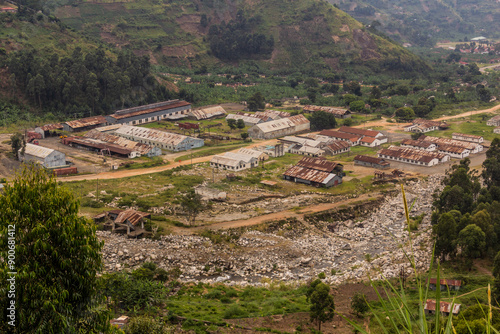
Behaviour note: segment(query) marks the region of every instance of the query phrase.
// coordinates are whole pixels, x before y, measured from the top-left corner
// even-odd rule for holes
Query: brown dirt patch
[[[77,7],[69,6],[64,6],[58,8],[55,13],[58,18],[62,19],[66,18],[79,17],[81,16],[80,11],[81,10]]]
[[[163,47],[161,51],[162,54],[166,56],[173,57],[190,57],[195,55],[195,51],[193,46],[191,45],[184,45],[186,46],[170,47]]]
[[[100,35],[102,40],[111,44],[116,45],[114,46],[120,48],[123,46],[128,44],[128,42],[121,39],[117,37],[111,33],[107,32],[101,32],[101,34]]]
[[[206,29],[200,26],[201,15],[189,14],[185,14],[175,20],[184,31],[196,34],[206,34]]]

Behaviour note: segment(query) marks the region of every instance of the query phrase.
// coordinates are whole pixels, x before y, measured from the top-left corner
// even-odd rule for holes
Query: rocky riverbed
[[[333,284],[363,280],[369,275],[375,279],[398,276],[402,267],[408,273],[413,272],[406,254],[413,256],[417,270],[426,270],[429,265],[432,242],[430,236],[431,231],[430,220],[433,193],[436,187],[440,187],[442,176],[435,175],[426,180],[408,181],[405,187],[408,205],[412,206],[411,217],[426,213],[417,230],[408,235],[401,193],[386,196],[381,204],[374,210],[368,211],[364,216],[344,221],[337,221],[320,216],[326,220],[292,220],[240,230],[219,231],[220,238],[210,238],[197,235],[176,235],[162,236],[160,240],[142,239],[136,240],[102,231],[97,232],[99,237],[105,241],[103,252],[106,271],[128,270],[136,268],[149,260],[166,269],[180,268],[180,281],[224,282],[228,284],[264,284],[270,280],[304,282],[322,272],[326,273],[326,281]]]

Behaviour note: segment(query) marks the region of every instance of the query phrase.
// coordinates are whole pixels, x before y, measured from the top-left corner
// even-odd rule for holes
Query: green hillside
[[[120,48],[131,49],[137,54],[149,54],[153,64],[173,66],[184,66],[195,68],[223,63],[230,65],[252,62],[265,69],[285,71],[317,70],[326,69],[338,71],[348,70],[373,72],[390,70],[397,71],[424,71],[428,68],[421,60],[394,43],[374,34],[348,15],[324,1],[304,0],[291,2],[282,0],[242,0],[238,1],[220,0],[171,1],[167,2],[138,0],[118,3],[74,2],[61,5],[51,1],[45,3],[44,8],[54,14],[65,24],[90,36],[98,38]]]

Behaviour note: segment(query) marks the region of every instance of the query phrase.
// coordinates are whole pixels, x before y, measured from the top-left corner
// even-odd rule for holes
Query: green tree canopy
[[[315,281],[313,281],[314,287],[313,291],[310,296],[310,300],[311,304],[310,309],[310,314],[311,320],[317,321],[318,325],[318,330],[321,331],[321,325],[322,323],[333,319],[335,307],[333,297],[330,293],[330,287],[322,282],[318,283]]]
[[[93,333],[106,331],[109,327],[107,313],[98,307],[97,288],[97,273],[102,267],[101,251],[102,245],[95,235],[95,227],[86,219],[78,215],[79,204],[68,190],[58,185],[55,179],[48,176],[45,170],[29,165],[21,170],[12,183],[6,185],[3,196],[0,193],[0,205],[2,212],[0,219],[0,258],[8,259],[9,245],[13,245],[11,240],[15,240],[15,258],[11,268],[7,260],[0,262],[0,279],[4,282],[11,276],[7,273],[15,270],[16,329],[18,333]],[[0,302],[4,315],[0,327],[0,332],[8,333],[5,311],[9,302],[6,283],[0,286]]]
[[[461,248],[463,256],[467,258],[477,258],[481,256],[486,247],[485,234],[478,226],[474,224],[470,224],[461,231],[460,232],[458,238],[458,244]]]
[[[265,102],[264,98],[260,92],[257,92],[254,94],[248,99],[247,104],[250,111],[256,111],[260,109],[264,109],[265,107]]]
[[[312,130],[317,131],[325,129],[329,129],[333,128],[337,126],[337,123],[334,115],[320,110],[313,113],[309,118]]]

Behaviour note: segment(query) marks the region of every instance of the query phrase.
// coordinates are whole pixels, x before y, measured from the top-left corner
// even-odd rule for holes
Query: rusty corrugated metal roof
[[[468,149],[460,146],[451,145],[441,144],[438,146],[438,150],[440,151],[452,153],[457,154],[461,154],[465,152],[465,151],[469,151]]]
[[[47,124],[43,126],[40,127],[41,130],[46,131],[56,130],[63,129],[63,125],[60,123],[57,123],[53,124]]]
[[[311,112],[322,111],[336,115],[344,115],[350,113],[349,110],[343,108],[335,107],[319,106],[311,105],[308,105],[304,106],[303,110],[307,112]]]
[[[213,106],[215,107],[210,107],[193,110],[192,110],[187,114],[194,117],[198,120],[208,119],[213,117],[225,115],[227,114],[223,107],[219,106]]]
[[[473,139],[477,139],[479,140],[483,138],[482,136],[468,134],[458,133],[452,133],[452,136],[459,136]]]
[[[92,130],[83,135],[87,138],[95,139],[104,142],[118,145],[126,149],[140,153],[142,155],[146,154],[151,151],[153,147],[149,145],[137,142],[132,141],[125,138],[105,133],[96,130]]]
[[[461,280],[442,279],[441,279],[440,281],[440,285],[457,286],[461,286]],[[429,281],[430,284],[435,284],[437,283],[437,279],[435,278],[430,278]]]
[[[95,117],[90,117],[84,118],[77,120],[65,122],[67,125],[74,129],[82,128],[101,124],[106,124],[107,122],[106,118],[103,116],[93,116]]]
[[[90,138],[80,137],[69,137],[64,139],[64,144],[73,143],[83,146],[95,148],[101,150],[108,150],[111,152],[123,155],[128,155],[132,153],[132,150],[125,148],[115,144],[109,143],[94,139]]]
[[[312,182],[325,184],[335,176],[335,174],[319,170],[298,166],[293,166],[284,173],[283,175],[295,178],[306,180]]]
[[[451,313],[455,315],[459,313],[461,304],[453,304],[453,311],[452,308],[452,303],[444,302],[445,301],[440,301],[440,312],[445,313]],[[435,311],[436,311],[436,300],[428,299],[425,304],[424,309],[424,310]]]
[[[436,144],[428,141],[422,140],[420,140],[405,139],[401,141],[401,144],[411,146],[424,148],[428,148],[432,145],[434,145]]]
[[[350,147],[351,146],[348,142],[339,140],[334,140],[334,141],[327,145],[326,147],[332,149],[330,150],[337,151],[342,150]]]
[[[418,140],[428,141],[437,144],[438,148],[442,145],[449,145],[458,146],[471,150],[471,151],[477,148],[479,144],[447,138],[437,137],[428,136],[422,135]]]
[[[438,159],[440,161],[446,156],[443,154],[416,149],[399,147],[392,146],[388,148],[380,150],[378,154],[394,157],[416,161],[428,163],[434,159]]]
[[[336,163],[332,161],[329,161],[323,158],[303,157],[297,164],[297,166],[309,168],[327,172],[332,172],[339,164]]]
[[[145,216],[144,214],[132,209],[128,209],[119,213],[115,220],[115,223],[123,224],[124,222],[128,220],[132,225],[136,226]]]

